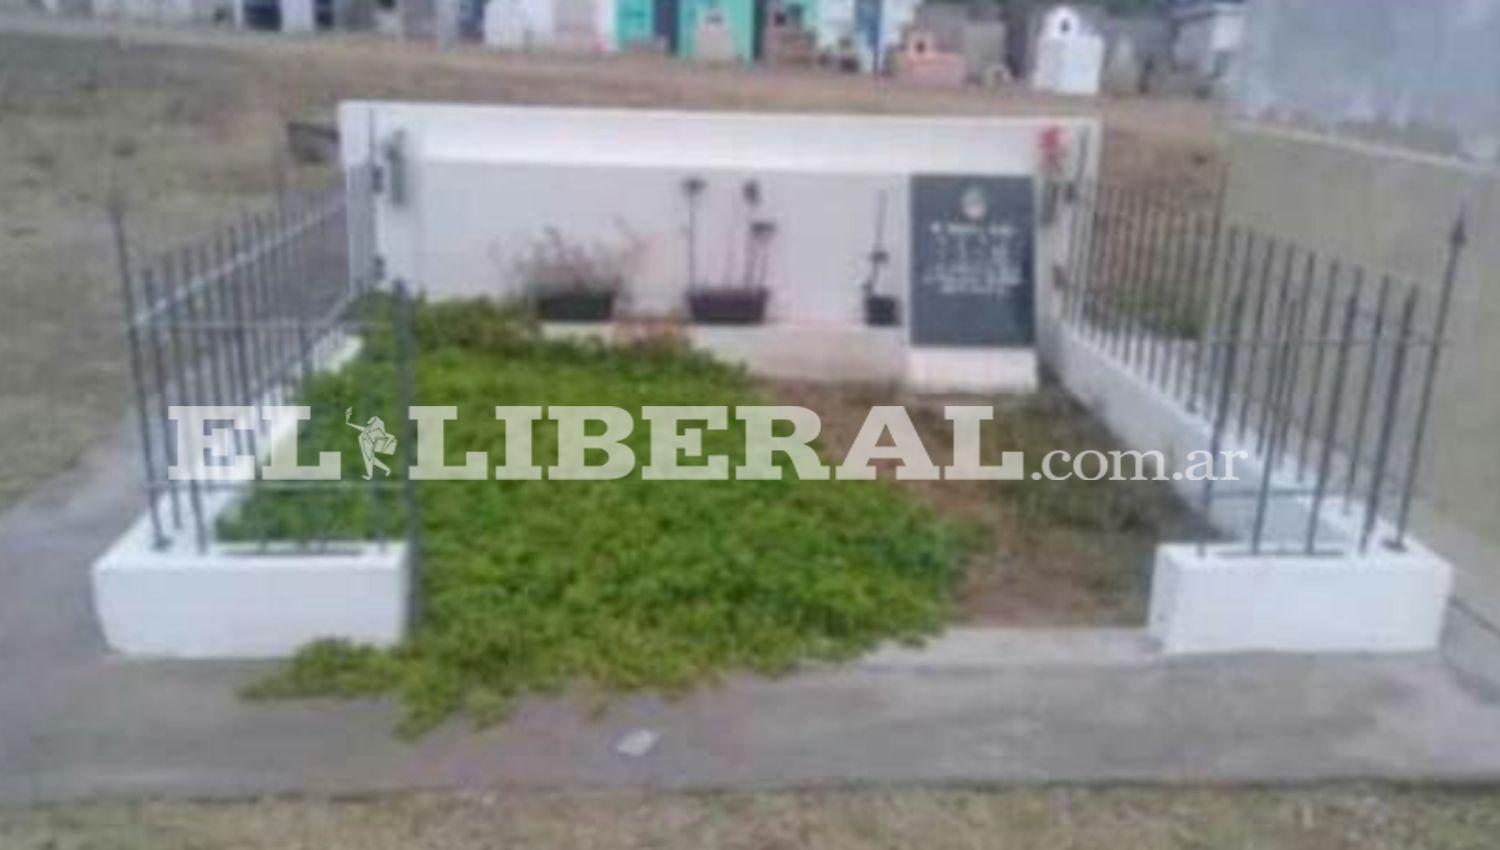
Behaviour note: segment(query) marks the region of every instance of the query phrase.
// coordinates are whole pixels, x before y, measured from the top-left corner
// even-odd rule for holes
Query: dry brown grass
[[[134,240],[160,246],[200,230],[214,218],[261,200],[281,184],[310,178],[290,168],[283,152],[286,119],[327,119],[338,101],[349,98],[412,98],[490,102],[809,111],[1017,114],[1093,111],[1089,102],[1041,97],[1019,88],[998,92],[944,91],[806,71],[774,71],[694,66],[653,57],[573,57],[532,54],[499,55],[471,49],[440,53],[426,47],[353,36],[312,40],[177,31],[121,30],[72,23],[69,37],[0,34],[0,295],[0,434],[0,505],[72,459],[126,410],[127,376],[104,203],[113,185],[128,199]],[[1099,105],[1110,130],[1104,154],[1108,172],[1122,180],[1212,185],[1222,138],[1212,109],[1191,101],[1113,100]]]
[[[1198,531],[1191,512],[1164,482],[994,481],[906,481],[900,485],[974,532],[977,546],[965,567],[959,590],[957,615],[962,622],[1012,626],[1131,625],[1143,622],[1149,571],[1156,544],[1165,538],[1183,539]],[[906,395],[889,388],[869,386],[830,386],[781,382],[767,385],[766,393],[782,403],[805,406],[818,412],[823,426],[821,439],[832,457],[843,457],[872,406],[901,404],[911,411],[916,428],[935,463],[947,464],[952,454],[951,425],[943,416],[944,403],[995,405],[995,399],[948,399]],[[995,420],[981,427],[983,461],[998,464],[1001,450],[1026,452],[1029,475],[1049,450],[1108,450],[1119,447],[1099,422],[1055,387],[1031,397],[1000,403]]]
[[[0,813],[0,845],[9,850],[228,850],[465,850],[503,847],[572,848],[755,848],[931,848],[1037,848],[1041,850],[1252,850],[1365,850],[1491,848],[1500,832],[1500,792],[1369,788],[1357,787],[1295,790],[1141,789],[892,790],[676,795],[633,793],[503,793],[479,795],[421,795],[341,802],[284,800],[223,804],[162,803],[61,806]]]

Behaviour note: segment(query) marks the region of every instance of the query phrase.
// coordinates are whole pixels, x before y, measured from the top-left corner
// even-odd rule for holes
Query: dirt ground
[[[1057,850],[1251,850],[1490,849],[1500,831],[1500,792],[1359,787],[1285,790],[1177,789],[1086,789],[1061,787],[988,792],[965,790],[885,790],[684,795],[595,793],[500,793],[486,796],[432,795],[345,801],[272,800],[229,804],[157,803],[84,805],[0,812],[0,845],[9,850],[387,850],[465,850],[496,847],[579,848],[755,848],[970,848],[985,847]]]
[[[1212,107],[1190,100],[1060,100],[1013,88],[999,91],[947,91],[819,72],[703,67],[652,57],[576,57],[434,49],[367,37],[296,39],[209,32],[120,29],[90,23],[45,24],[60,34],[17,33],[0,17],[0,302],[0,499],[0,506],[69,462],[127,411],[128,377],[105,199],[116,189],[127,203],[130,244],[170,248],[221,216],[265,200],[277,187],[313,178],[292,165],[285,149],[285,122],[292,118],[327,120],[341,98],[391,98],[654,107],[969,114],[1101,113],[1106,123],[1105,168],[1110,179],[1209,190],[1216,184],[1223,134]]]
[[[1163,481],[965,482],[902,482],[920,498],[974,534],[974,551],[966,564],[957,594],[957,618],[964,623],[1014,626],[1137,625],[1144,621],[1149,575],[1156,545],[1162,539],[1189,539],[1200,530],[1193,514]],[[844,456],[872,406],[899,404],[911,411],[917,431],[937,464],[947,463],[952,453],[952,425],[943,416],[944,404],[996,404],[993,398],[950,399],[908,396],[884,387],[820,385],[782,382],[766,384],[766,393],[781,403],[807,407],[818,412],[823,428],[821,439],[832,457]],[[1030,475],[1048,451],[1104,450],[1117,447],[1112,437],[1093,417],[1056,387],[1049,386],[1035,396],[999,405],[995,420],[981,426],[983,462],[999,464],[998,450],[1025,451]]]

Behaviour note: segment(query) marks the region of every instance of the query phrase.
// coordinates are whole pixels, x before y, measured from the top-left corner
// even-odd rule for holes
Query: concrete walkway
[[[625,785],[704,788],[812,784],[1066,780],[1257,780],[1371,777],[1500,778],[1500,638],[1457,610],[1443,654],[1405,657],[1236,657],[1167,661],[1135,630],[956,631],[924,652],[886,651],[852,666],[817,669],[776,682],[741,677],[674,702],[646,695],[622,700],[601,719],[566,699],[529,699],[506,725],[479,733],[456,721],[413,744],[392,738],[393,710],[379,703],[243,703],[234,690],[264,668],[251,663],[131,662],[106,655],[89,607],[88,564],[140,510],[133,442],[124,428],[84,461],[0,518],[0,802],[128,795],[228,796],[280,792],[346,793],[418,788]],[[617,737],[638,725],[660,731],[662,740],[650,754],[632,760],[612,751]]]

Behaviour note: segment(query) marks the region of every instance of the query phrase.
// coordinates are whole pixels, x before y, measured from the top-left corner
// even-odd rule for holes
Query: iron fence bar
[[[284,322],[276,336],[279,352],[277,365],[278,395],[285,398],[288,393],[290,377],[294,371],[297,354],[295,327],[295,311],[292,304],[293,294],[290,282],[292,261],[289,242],[283,241],[271,247],[274,272],[275,301],[277,317]],[[293,223],[290,209],[291,197],[285,196],[279,198],[276,210],[276,226],[278,230],[289,229]]]
[[[1297,453],[1297,472],[1299,480],[1303,476],[1306,458],[1316,430],[1317,407],[1325,366],[1327,347],[1319,343],[1316,347],[1310,387],[1306,405],[1305,428]],[[1336,302],[1336,295],[1341,279],[1341,268],[1338,260],[1331,260],[1328,269],[1328,278],[1319,325],[1319,340],[1326,339],[1329,333]]]
[[[1107,188],[1097,183],[1091,183],[1084,198],[1086,213],[1086,234],[1080,266],[1080,289],[1069,318],[1081,336],[1085,336],[1091,292],[1097,273],[1098,239],[1097,219],[1100,214],[1100,198]]]
[[[1256,451],[1263,455],[1269,455],[1267,447],[1272,427],[1272,418],[1276,413],[1275,406],[1279,398],[1282,376],[1278,369],[1282,365],[1278,359],[1284,355],[1285,324],[1289,321],[1288,307],[1293,263],[1296,252],[1295,246],[1284,245],[1283,250],[1281,279],[1278,288],[1274,318],[1272,322],[1275,341],[1268,346],[1270,359],[1265,387],[1265,397],[1260,400],[1260,423],[1256,430]],[[1268,456],[1268,462],[1274,463],[1274,459]]]
[[[205,398],[203,373],[201,332],[195,331],[188,337],[187,344],[181,346],[182,357],[178,358],[178,365],[180,386],[188,386],[187,381],[191,380],[194,399]],[[198,551],[205,551],[207,547],[207,535],[203,517],[203,504],[197,475],[188,480],[189,502],[192,509],[195,541]],[[193,252],[187,247],[180,251],[173,267],[178,274],[173,289],[181,289],[193,276]],[[173,311],[187,314],[190,321],[196,318],[196,293],[189,292],[187,298],[173,301]],[[173,323],[174,348],[182,342],[182,336],[178,331],[178,325]]]
[[[1399,402],[1402,390],[1414,315],[1419,294],[1415,287],[1409,289],[1402,309],[1401,322],[1391,367],[1384,412],[1377,444],[1359,546],[1361,553],[1366,552],[1379,512],[1383,484],[1395,422],[1398,418]],[[1379,350],[1373,349],[1372,356]]]
[[[1066,271],[1062,283],[1062,299],[1060,315],[1066,318],[1071,316],[1072,309],[1077,299],[1077,290],[1081,283],[1081,277],[1078,267],[1078,258],[1080,251],[1082,208],[1082,189],[1075,188],[1075,193],[1068,202],[1069,212],[1067,231],[1067,256],[1063,264]],[[351,250],[351,262],[353,262],[353,254]]]
[[[414,481],[409,471],[415,464],[415,429],[411,418],[406,414],[416,397],[414,360],[415,356],[412,328],[412,304],[405,280],[397,279],[394,283],[396,306],[396,329],[397,359],[399,364],[398,393],[402,418],[404,471],[402,492],[407,524],[407,555],[409,560],[408,617],[410,625],[414,627],[420,623],[424,615],[422,541],[423,537],[420,504]]]
[[[1117,186],[1112,192],[1113,198],[1107,218],[1107,238],[1103,241],[1104,253],[1096,287],[1094,303],[1095,322],[1097,329],[1095,337],[1101,349],[1108,351],[1112,336],[1113,313],[1112,308],[1115,287],[1118,281],[1119,254],[1125,237],[1126,210],[1126,197]]]
[[[297,342],[297,365],[300,365],[301,381],[305,382],[311,375],[311,367],[312,345],[306,322],[307,297],[304,279],[295,280],[289,279],[294,270],[305,269],[308,265],[308,252],[306,242],[299,241],[289,246],[296,252],[290,259],[288,282],[295,305],[295,322]],[[298,208],[293,211],[293,221],[303,222],[306,209]],[[299,270],[296,275],[300,278],[304,277]]]
[[[1123,192],[1117,187],[1110,187],[1108,201],[1100,219],[1103,238],[1099,240],[1100,252],[1098,268],[1092,288],[1090,309],[1092,313],[1090,320],[1093,331],[1090,336],[1102,349],[1107,350],[1109,338],[1110,311],[1108,304],[1115,281],[1119,249],[1123,234],[1123,220],[1119,214],[1123,206]]]
[[[1189,217],[1191,236],[1187,237],[1190,250],[1185,250],[1183,256],[1182,285],[1185,289],[1175,319],[1179,328],[1183,331],[1165,383],[1169,395],[1183,402],[1191,412],[1195,408],[1186,382],[1191,359],[1197,357],[1197,341],[1200,331],[1201,318],[1197,315],[1202,293],[1201,264],[1205,222],[1203,216],[1195,214]]]
[[[1117,329],[1116,344],[1116,356],[1121,362],[1133,366],[1130,356],[1134,328],[1131,315],[1139,282],[1139,270],[1149,236],[1151,206],[1144,192],[1137,190],[1135,194],[1136,210],[1132,218],[1131,240],[1125,255],[1125,264],[1115,305],[1115,316]]]
[[[272,384],[271,395],[279,404],[286,399],[287,391],[285,375],[292,349],[289,343],[289,322],[286,280],[285,251],[281,243],[269,243],[266,250],[267,279],[267,320],[273,323],[267,327],[272,360],[271,378]],[[285,213],[285,197],[278,197],[269,215],[269,225],[275,232],[281,232],[289,225]]]
[[[1439,303],[1432,334],[1434,342],[1431,348],[1423,383],[1405,479],[1405,489],[1402,495],[1392,546],[1397,549],[1404,547],[1404,539],[1410,515],[1413,491],[1420,466],[1421,455],[1425,440],[1437,372],[1459,266],[1467,241],[1467,211],[1460,211],[1451,231]]]
[[[1330,470],[1340,414],[1350,346],[1349,341],[1355,317],[1355,309],[1361,289],[1356,285],[1352,289],[1346,301],[1343,323],[1343,338],[1338,349],[1326,419],[1326,429],[1321,448],[1319,466],[1310,507],[1305,547],[1305,552],[1312,553],[1315,548],[1318,525]]]
[[[1246,368],[1245,389],[1238,419],[1237,435],[1240,440],[1244,440],[1248,422],[1248,415],[1255,382],[1257,362],[1261,343],[1265,313],[1270,287],[1269,282],[1278,242],[1274,237],[1267,237],[1262,261],[1259,270],[1259,281],[1257,285],[1257,303],[1251,336],[1252,343],[1250,347],[1249,358]]]
[[[1219,385],[1219,395],[1210,440],[1210,474],[1205,480],[1202,494],[1200,515],[1204,523],[1198,541],[1198,553],[1201,558],[1206,554],[1208,527],[1212,520],[1213,486],[1219,457],[1222,449],[1223,435],[1227,422],[1238,347],[1231,344],[1224,357],[1225,377]],[[1245,297],[1242,293],[1235,298],[1231,309],[1230,322],[1232,332],[1237,338],[1243,320]]]
[[[1173,260],[1169,275],[1169,299],[1163,311],[1164,325],[1161,353],[1162,363],[1159,386],[1165,394],[1175,397],[1180,395],[1173,391],[1185,351],[1187,319],[1191,311],[1191,302],[1195,289],[1191,278],[1191,255],[1196,246],[1200,216],[1189,211],[1179,210],[1175,225],[1177,237],[1174,243]]]
[[[244,293],[250,270],[248,266],[241,266],[238,275],[226,294],[235,327],[233,341],[240,377],[240,404],[255,406],[258,401],[255,388],[258,382],[251,377],[251,361],[247,347],[247,341]],[[252,414],[251,428],[247,433],[246,440],[250,455],[258,457],[257,433],[256,422],[261,417]],[[238,250],[245,238],[238,225],[230,225],[229,236],[231,250]]]
[[[200,331],[200,340],[203,344],[205,358],[209,376],[211,404],[218,406],[223,405],[225,401],[219,358],[219,341],[217,335],[207,331]],[[203,311],[210,316],[213,312],[212,287],[208,287],[193,296],[189,301],[189,305],[197,308],[195,302],[201,298]],[[209,242],[191,255],[196,258],[196,268],[200,269],[212,262],[211,254],[213,242]],[[196,321],[196,315],[190,312],[190,321]]]
[[[1239,258],[1238,285],[1233,297],[1237,298],[1242,296],[1246,299],[1247,311],[1250,295],[1250,281],[1254,267],[1254,258],[1257,245],[1257,232],[1247,229],[1243,233],[1243,239]],[[1227,345],[1239,346],[1243,344],[1244,327],[1242,323],[1234,328],[1232,341],[1218,343],[1218,354],[1220,362],[1215,364],[1214,380],[1222,380],[1222,361],[1228,351]]]
[[[1145,298],[1146,308],[1144,314],[1142,346],[1145,360],[1145,374],[1148,384],[1159,385],[1157,369],[1161,358],[1161,345],[1171,325],[1163,320],[1172,289],[1169,283],[1176,257],[1174,247],[1180,236],[1176,227],[1181,213],[1176,209],[1168,207],[1162,211],[1157,255],[1154,260],[1151,274],[1148,279],[1149,293]]]
[[[169,428],[168,409],[170,405],[169,390],[170,383],[167,377],[166,359],[162,350],[161,329],[157,323],[151,323],[150,328],[152,370],[155,376],[156,390],[154,394],[158,429],[162,445],[162,465],[169,468],[175,460]],[[181,509],[178,488],[170,476],[164,475],[171,511],[174,531],[180,531],[182,524]],[[142,269],[141,279],[146,299],[150,301],[155,299],[155,281],[159,270],[148,267]],[[177,390],[180,398],[182,387],[178,385]],[[148,478],[148,487],[155,483]]]
[[[1173,252],[1174,238],[1174,223],[1179,215],[1172,207],[1163,207],[1159,213],[1159,227],[1156,233],[1158,250],[1153,253],[1149,274],[1146,280],[1147,294],[1143,297],[1141,347],[1146,366],[1145,375],[1148,383],[1156,384],[1160,344],[1166,333],[1160,320],[1167,288],[1166,282],[1175,257]]]
[[[1104,306],[1108,329],[1107,350],[1112,356],[1118,357],[1118,346],[1121,329],[1119,323],[1121,293],[1127,287],[1129,263],[1139,222],[1136,199],[1130,193],[1122,191],[1119,245],[1117,253],[1111,262],[1113,267],[1107,281]]]
[[[1289,357],[1290,331],[1292,324],[1291,315],[1286,311],[1290,278],[1291,253],[1289,251],[1284,261],[1284,270],[1275,322],[1276,346],[1272,349],[1267,381],[1267,396],[1262,405],[1263,412],[1259,429],[1257,451],[1261,454],[1263,467],[1252,530],[1251,551],[1258,553],[1261,546],[1272,487],[1272,480],[1277,468],[1280,448],[1276,437],[1280,429],[1280,418],[1285,415],[1280,399]]]
[[[1146,276],[1153,236],[1159,219],[1159,208],[1144,191],[1140,191],[1141,207],[1141,218],[1130,271],[1127,280],[1127,288],[1120,313],[1125,334],[1122,349],[1122,360],[1133,368],[1139,364],[1139,341],[1142,331],[1140,316],[1147,285]]]
[[[156,475],[156,470],[147,410],[147,388],[145,382],[138,329],[127,321],[126,333],[132,379],[136,392],[136,407],[142,447],[142,456],[148,485],[146,491],[153,545],[159,549],[167,545],[155,495],[150,486]],[[108,206],[125,316],[129,317],[135,311],[135,295],[124,223],[124,202],[118,195],[110,199]]]
[[[1127,313],[1131,335],[1128,343],[1127,360],[1137,374],[1145,374],[1147,364],[1145,354],[1149,332],[1149,319],[1154,276],[1158,258],[1164,207],[1143,192],[1147,211],[1137,267],[1134,277],[1134,290],[1129,300]]]
[[[1136,264],[1131,278],[1132,289],[1126,303],[1126,313],[1128,331],[1126,361],[1139,373],[1144,364],[1143,343],[1146,333],[1145,317],[1148,313],[1152,271],[1156,258],[1155,248],[1158,241],[1163,207],[1142,189],[1143,204],[1145,211],[1141,231],[1141,239],[1137,247]]]
[[[1108,188],[1094,183],[1087,197],[1088,213],[1086,221],[1085,257],[1083,263],[1085,271],[1084,282],[1079,301],[1075,306],[1074,320],[1080,325],[1080,331],[1086,332],[1100,271],[1100,258],[1102,250],[1101,221],[1104,205],[1108,199]]]
[[[1174,396],[1173,386],[1184,353],[1182,343],[1186,335],[1181,335],[1193,291],[1191,281],[1187,279],[1190,267],[1189,259],[1190,251],[1197,237],[1197,216],[1179,209],[1174,224],[1176,238],[1173,242],[1171,266],[1167,276],[1169,296],[1162,310],[1163,323],[1158,342],[1161,370],[1158,380],[1158,387],[1169,396]]]
[[[219,315],[228,327],[221,335],[226,373],[228,377],[227,398],[233,404],[245,404],[248,397],[245,391],[246,375],[241,367],[245,364],[237,357],[239,329],[234,322],[233,307],[233,293],[239,284],[240,267],[226,261],[226,270],[218,288],[217,298]],[[232,254],[235,247],[232,225],[225,225],[221,231],[219,242],[221,253]],[[236,428],[233,435],[238,452],[245,452],[247,440],[243,432]]]
[[[1156,312],[1158,318],[1155,356],[1160,368],[1155,373],[1155,382],[1159,389],[1170,395],[1172,360],[1178,353],[1179,320],[1188,290],[1183,280],[1185,272],[1191,226],[1191,214],[1179,207],[1172,215],[1170,231],[1171,237],[1168,246],[1168,259],[1162,276],[1161,291],[1162,298]]]
[[[1076,310],[1075,321],[1079,328],[1079,332],[1085,339],[1093,339],[1098,281],[1103,273],[1103,259],[1109,234],[1108,227],[1104,220],[1105,212],[1112,199],[1111,187],[1101,185],[1097,187],[1091,206],[1092,210],[1087,264],[1088,268],[1087,279],[1083,296]]]
[[[1095,272],[1094,264],[1095,248],[1095,219],[1098,214],[1098,197],[1103,187],[1096,183],[1088,183],[1081,194],[1079,207],[1080,231],[1076,269],[1077,291],[1066,317],[1078,328],[1080,332],[1089,292]]]
[[[1284,402],[1286,413],[1280,428],[1280,445],[1284,455],[1291,442],[1291,429],[1297,418],[1296,403],[1302,368],[1302,351],[1309,343],[1306,336],[1308,318],[1312,310],[1317,257],[1315,252],[1310,251],[1306,254],[1302,276],[1301,291],[1296,300],[1296,325],[1293,337],[1295,341],[1290,353],[1290,374]],[[1303,427],[1310,427],[1309,423],[1303,423]]]
[[[313,199],[311,213],[315,222],[310,238],[301,241],[303,261],[299,266],[298,290],[303,299],[298,314],[305,317],[317,308],[319,292],[316,287],[324,277],[326,258],[323,251],[327,238],[327,219],[322,216],[318,199]],[[314,311],[313,318],[308,324],[309,346],[303,356],[303,378],[299,386],[306,386],[311,380],[318,356],[327,350],[331,335],[327,324]],[[314,501],[311,511],[316,518],[314,525],[317,545],[321,551],[327,551],[330,540],[329,530],[334,513],[334,503],[330,497]]]
[[[1110,353],[1121,360],[1121,346],[1126,330],[1122,323],[1124,297],[1129,290],[1132,267],[1142,221],[1140,199],[1128,192],[1123,192],[1120,254],[1115,260],[1116,269],[1109,283],[1107,303],[1110,332]]]
[[[258,246],[253,255],[247,301],[253,327],[252,341],[256,368],[256,380],[255,397],[270,402],[271,382],[270,368],[272,363],[267,348],[266,330],[263,324],[266,316],[266,306],[264,301],[267,258],[265,249],[268,239],[262,214],[254,213],[247,217],[245,224],[250,239]]]
[[[242,366],[248,382],[244,403],[251,406],[253,419],[248,438],[249,452],[258,459],[261,449],[260,435],[266,433],[260,407],[267,402],[269,376],[266,370],[270,365],[264,356],[261,344],[262,328],[259,321],[258,291],[265,246],[264,235],[259,231],[257,218],[252,214],[243,214],[231,228],[236,254],[243,258],[239,280],[233,291],[233,303],[235,310],[237,342],[242,358],[248,357],[248,363]],[[252,510],[253,535],[260,553],[269,552],[269,535],[266,516]],[[258,497],[268,484],[258,475],[247,484],[252,499]]]
[[[1205,319],[1195,348],[1193,372],[1191,378],[1190,396],[1195,399],[1193,406],[1195,410],[1200,398],[1205,407],[1211,406],[1213,396],[1213,379],[1218,360],[1218,349],[1209,342],[1225,320],[1228,297],[1227,293],[1232,279],[1233,266],[1239,240],[1239,230],[1230,226],[1222,267],[1216,254],[1211,258],[1209,299]],[[1203,369],[1205,349],[1207,354],[1207,370]],[[1200,381],[1203,389],[1200,397],[1199,390]]]
[[[1221,299],[1215,291],[1218,272],[1219,251],[1224,231],[1224,209],[1228,178],[1227,164],[1220,173],[1211,225],[1210,242],[1205,264],[1201,268],[1206,270],[1210,291],[1204,293],[1200,299],[1203,309],[1198,312],[1201,325],[1199,342],[1194,345],[1194,361],[1188,405],[1190,410],[1197,410],[1197,388],[1199,381],[1199,372],[1202,366],[1202,352],[1201,335],[1208,333],[1215,320],[1215,315],[1222,311]]]
[[[1081,227],[1079,250],[1077,284],[1078,288],[1069,318],[1076,324],[1081,322],[1096,272],[1095,264],[1096,250],[1096,221],[1098,214],[1099,195],[1103,188],[1096,181],[1086,185],[1080,199],[1079,215]]]
[[[1373,318],[1372,339],[1357,409],[1357,416],[1346,476],[1345,507],[1347,511],[1356,485],[1368,422],[1373,390],[1381,352],[1381,341],[1384,329],[1385,312],[1392,283],[1390,275],[1383,275],[1376,296],[1376,310]]]

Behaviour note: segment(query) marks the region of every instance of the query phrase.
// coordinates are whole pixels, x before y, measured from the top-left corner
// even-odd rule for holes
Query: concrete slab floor
[[[568,698],[526,699],[508,724],[479,732],[458,720],[413,743],[393,739],[394,710],[381,702],[248,704],[235,697],[236,687],[266,668],[253,662],[134,662],[106,655],[89,607],[87,566],[141,508],[131,433],[124,427],[79,464],[0,517],[0,803],[119,796],[215,797],[280,793],[332,794],[463,787],[592,786],[710,788],[914,782],[1300,780],[1367,777],[1467,780],[1500,778],[1500,635],[1456,607],[1442,653],[1405,656],[1251,656],[1165,660],[1137,630],[955,630],[921,652],[890,648],[853,665],[816,668],[775,682],[742,676],[671,702],[650,694],[622,698],[601,718]],[[640,759],[618,755],[612,745],[625,732],[642,726],[661,733],[660,743]]]

